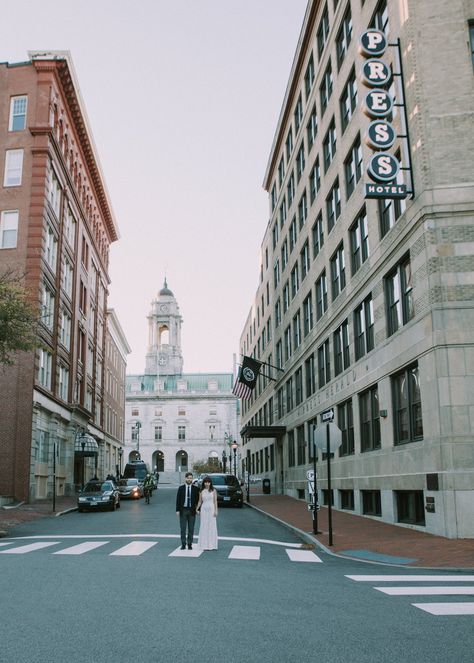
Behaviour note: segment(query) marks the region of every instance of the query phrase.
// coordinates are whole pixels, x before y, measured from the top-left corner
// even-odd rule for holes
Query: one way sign
[[[323,412],[321,416],[322,422],[324,423],[328,422],[332,422],[334,418],[334,408],[333,410],[332,408],[328,410]]]

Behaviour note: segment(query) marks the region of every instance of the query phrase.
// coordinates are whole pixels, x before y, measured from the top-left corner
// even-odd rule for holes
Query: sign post
[[[330,454],[335,452],[342,443],[342,431],[333,423],[334,415],[334,410],[330,409],[321,414],[321,421],[326,424],[326,431],[322,426],[316,431],[315,440],[315,444],[326,453],[327,467],[328,512],[329,547],[333,545],[332,515],[331,482],[331,475]]]

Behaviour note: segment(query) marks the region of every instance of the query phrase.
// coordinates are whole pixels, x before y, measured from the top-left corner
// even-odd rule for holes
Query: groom
[[[176,499],[176,513],[180,516],[181,539],[181,550],[185,550],[187,542],[188,549],[191,550],[193,541],[196,512],[196,508],[199,498],[199,489],[192,484],[193,476],[192,472],[187,472],[185,476],[185,483],[178,488]],[[186,538],[186,529],[187,531],[187,541]]]

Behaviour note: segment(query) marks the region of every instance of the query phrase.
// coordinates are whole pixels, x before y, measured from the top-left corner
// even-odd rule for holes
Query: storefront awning
[[[95,438],[89,434],[85,433],[76,435],[75,441],[75,455],[85,457],[98,455],[98,444]]]
[[[274,438],[278,439],[284,436],[286,432],[286,426],[255,426],[247,425],[242,428],[239,435],[243,438]]]

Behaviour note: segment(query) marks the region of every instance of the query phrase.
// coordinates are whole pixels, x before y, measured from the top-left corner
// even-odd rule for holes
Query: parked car
[[[79,495],[77,502],[78,511],[107,509],[114,510],[120,507],[120,498],[119,491],[114,482],[107,480],[102,482],[98,481],[89,481]]]
[[[207,475],[202,474],[197,474],[199,475],[195,476],[192,483],[200,489],[202,485],[202,478]]]
[[[240,508],[243,506],[243,493],[241,484],[235,475],[220,473],[212,473],[203,476],[209,476],[213,485],[217,492],[217,500],[219,505],[234,505]]]
[[[118,489],[121,499],[139,499],[144,496],[143,484],[139,482],[138,478],[130,478],[126,479],[121,479],[119,482]]]

